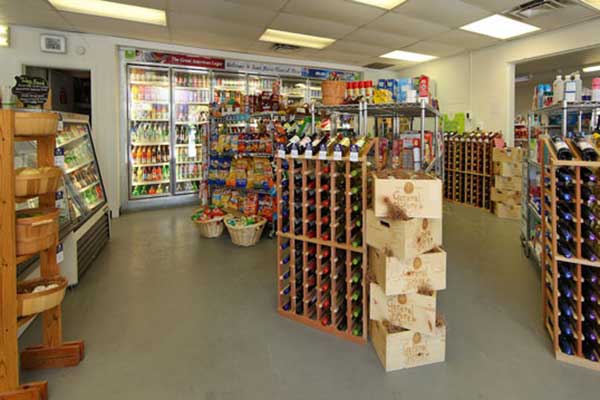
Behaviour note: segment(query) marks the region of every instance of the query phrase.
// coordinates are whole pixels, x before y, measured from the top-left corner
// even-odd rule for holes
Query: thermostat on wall
[[[66,53],[66,39],[64,36],[41,34],[41,50],[45,52],[58,53]]]

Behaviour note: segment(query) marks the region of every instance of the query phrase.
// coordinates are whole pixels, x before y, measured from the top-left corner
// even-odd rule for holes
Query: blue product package
[[[386,89],[392,93],[392,98],[395,102],[397,99],[397,91],[398,83],[396,79],[389,79],[387,80]]]
[[[406,102],[407,100],[408,91],[413,89],[413,84],[412,78],[401,78],[399,79],[398,80],[398,92],[397,101],[400,102]]]
[[[378,80],[377,89],[381,90],[386,89],[387,84],[387,80],[385,79],[380,79]]]

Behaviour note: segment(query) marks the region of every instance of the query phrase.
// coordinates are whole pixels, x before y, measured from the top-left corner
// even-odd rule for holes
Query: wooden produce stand
[[[55,137],[57,132],[58,114],[46,112],[17,112],[10,110],[0,110],[0,188],[0,263],[2,267],[0,273],[0,400],[30,400],[47,398],[47,382],[19,385],[19,365],[17,335],[17,325],[26,322],[37,314],[28,315],[18,321],[18,306],[16,265],[36,255],[37,253],[17,256],[16,201],[15,193],[14,141],[37,141],[38,167],[47,166],[54,166]],[[49,303],[58,301],[58,305],[41,312],[43,321],[43,344],[25,349],[21,354],[20,367],[27,369],[36,369],[75,366],[84,358],[84,341],[63,342],[62,337],[61,301],[63,296],[57,296],[58,290],[47,291]],[[41,277],[59,282],[64,282],[60,276],[60,269],[56,259],[56,246],[58,242],[58,225],[56,225],[56,235],[50,246],[39,251]],[[39,208],[55,208],[55,193],[51,192],[39,195]],[[45,304],[41,296],[28,296],[39,304]],[[47,224],[49,221],[42,221],[38,225]],[[64,294],[64,287],[60,288]]]
[[[335,161],[333,155],[321,159],[316,155],[308,159],[302,155],[295,157],[289,154],[276,160],[277,197],[278,201],[277,208],[278,266],[278,311],[280,315],[333,335],[361,344],[367,342],[368,304],[366,224],[366,211],[368,207],[368,177],[367,154],[377,142],[376,138],[368,143],[358,160],[352,162],[348,155]],[[308,176],[314,176],[316,184],[315,190],[316,230],[314,237],[309,237],[307,232],[309,223]],[[316,303],[311,303],[314,298],[306,284],[309,275],[307,250],[309,245],[316,245]],[[351,244],[351,234],[353,227],[349,222],[357,213],[361,224],[361,243],[358,247]],[[289,180],[289,199],[285,202],[289,211],[289,217],[283,218],[282,180],[286,172]],[[301,279],[303,310],[297,310],[296,299],[296,283]],[[297,277],[296,267],[297,257],[294,250],[297,243],[302,243],[301,255],[303,259],[297,263],[301,268],[302,278]],[[325,228],[321,218],[329,212],[331,233],[328,240],[323,239]],[[330,170],[329,190],[321,190],[321,178],[326,167]],[[327,312],[322,306],[327,296],[330,300],[330,321],[326,324],[321,322]],[[363,307],[358,321],[360,326],[354,326],[352,313],[355,306]],[[330,272],[324,272],[323,250],[329,251]],[[285,264],[282,244],[289,242],[289,259]],[[357,268],[361,271],[360,281],[355,284],[350,280]],[[321,292],[320,288],[328,279],[331,284],[328,294]],[[359,191],[353,196],[352,192],[352,181],[360,181]],[[302,225],[302,234],[294,234],[294,227],[299,220]],[[352,294],[359,287],[361,292],[361,298],[353,301]],[[344,316],[347,323],[345,329],[339,331],[338,326]],[[339,243],[335,238],[345,232],[345,242]],[[323,202],[326,192],[329,196],[329,207],[324,207]],[[346,219],[342,227],[334,224],[341,217]],[[302,177],[301,188],[294,182],[297,175]],[[344,208],[337,206],[340,196],[344,196]],[[290,227],[289,232],[281,231],[285,223]],[[282,294],[287,285],[291,292],[287,295]],[[302,199],[296,198],[297,188],[301,193]],[[295,210],[295,204],[301,204],[301,209]],[[289,167],[286,171],[283,166],[286,161]],[[288,309],[284,307],[289,300],[290,305]]]
[[[581,211],[582,197],[582,169],[587,168],[597,171],[600,166],[600,162],[583,161],[579,158],[578,153],[570,141],[568,143],[575,158],[574,160],[558,160],[554,147],[547,138],[542,138],[545,155],[542,159],[542,182],[550,181],[550,189],[542,183],[542,198],[547,195],[550,200],[550,206],[542,199],[542,237],[544,242],[542,246],[541,270],[542,308],[543,322],[552,340],[556,359],[560,361],[595,370],[600,372],[600,362],[594,362],[585,358],[583,354],[583,344],[584,336],[582,330],[584,318],[583,314],[582,267],[600,268],[600,262],[593,262],[582,257],[582,215]],[[558,231],[557,227],[559,220],[557,212],[557,194],[558,180],[555,175],[560,168],[568,168],[574,174],[575,196],[574,201],[576,205],[575,219],[574,250],[574,257],[570,258],[559,255],[557,244],[557,235],[551,234]],[[560,315],[559,300],[561,293],[559,287],[559,263],[565,263],[573,268],[573,276],[575,283],[575,292],[573,300],[576,305],[574,318],[575,322],[576,338],[575,355],[568,355],[561,351],[559,340],[560,333],[559,320]],[[552,237],[546,238],[547,233]]]

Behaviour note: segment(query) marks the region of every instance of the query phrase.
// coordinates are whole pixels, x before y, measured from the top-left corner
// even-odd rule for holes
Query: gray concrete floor
[[[521,254],[518,222],[502,220],[479,210],[453,205],[445,206],[444,239],[448,257],[448,289],[440,293],[438,306],[449,324],[446,363],[385,374],[372,347],[352,344],[279,317],[276,311],[275,241],[264,240],[254,248],[243,249],[233,246],[228,239],[202,240],[189,220],[190,207],[129,214],[114,222],[112,240],[76,289],[70,291],[64,302],[64,339],[85,339],[87,357],[79,367],[22,373],[22,381],[48,379],[51,400],[160,399],[241,400],[252,399],[351,399],[370,398],[382,400],[449,399],[600,399],[600,374],[554,361],[548,336],[541,324],[538,269]],[[21,338],[21,346],[38,343],[40,328],[38,320]]]

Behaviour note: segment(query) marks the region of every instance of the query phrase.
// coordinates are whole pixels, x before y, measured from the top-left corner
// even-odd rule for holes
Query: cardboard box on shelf
[[[442,244],[442,219],[421,219],[415,218],[407,220],[401,220],[395,221],[384,218],[377,218],[373,210],[367,210],[367,215],[366,238],[367,244],[383,251],[389,257],[395,257],[403,260],[412,258],[429,251]]]
[[[421,366],[445,361],[446,335],[446,326],[442,318],[438,317],[436,321],[434,332],[430,335],[427,335],[409,330],[399,329],[392,326],[388,323],[383,321],[370,321],[370,333],[373,346],[384,368],[387,372],[397,370]]]
[[[446,288],[446,252],[439,248],[435,248],[431,251],[409,259],[402,259],[386,256],[385,252],[373,247],[369,247],[368,258],[370,269],[375,280],[379,285],[386,296],[402,294],[415,293],[421,288],[427,287],[437,291],[442,290]]]
[[[520,191],[522,188],[522,177],[515,177],[495,176],[494,187],[501,191]]]
[[[372,282],[370,285],[370,308],[369,306],[370,319],[378,321],[388,321],[391,325],[427,334],[433,334],[435,330],[436,310],[436,300],[437,296],[436,292],[432,290],[422,289],[418,292],[414,293],[390,296],[386,296],[382,288],[377,284]]]
[[[508,205],[521,205],[521,191],[501,190],[494,187],[491,191],[491,195],[490,197],[492,202],[499,202],[504,203]]]
[[[494,214],[500,218],[520,220],[521,216],[521,205],[512,205],[501,203],[494,203],[493,207],[494,209]]]
[[[499,175],[505,177],[522,177],[523,167],[521,163],[507,162],[494,162],[494,174]]]
[[[519,147],[509,148],[502,148],[494,147],[492,155],[492,162],[498,162],[519,163],[523,161],[523,149]]]
[[[388,207],[386,200],[392,204],[402,208],[409,218],[442,218],[442,201],[443,197],[442,188],[442,180],[422,173],[414,173],[413,171],[399,170],[388,171],[384,170],[374,174],[373,186],[374,202],[374,212],[377,217],[388,217]]]

